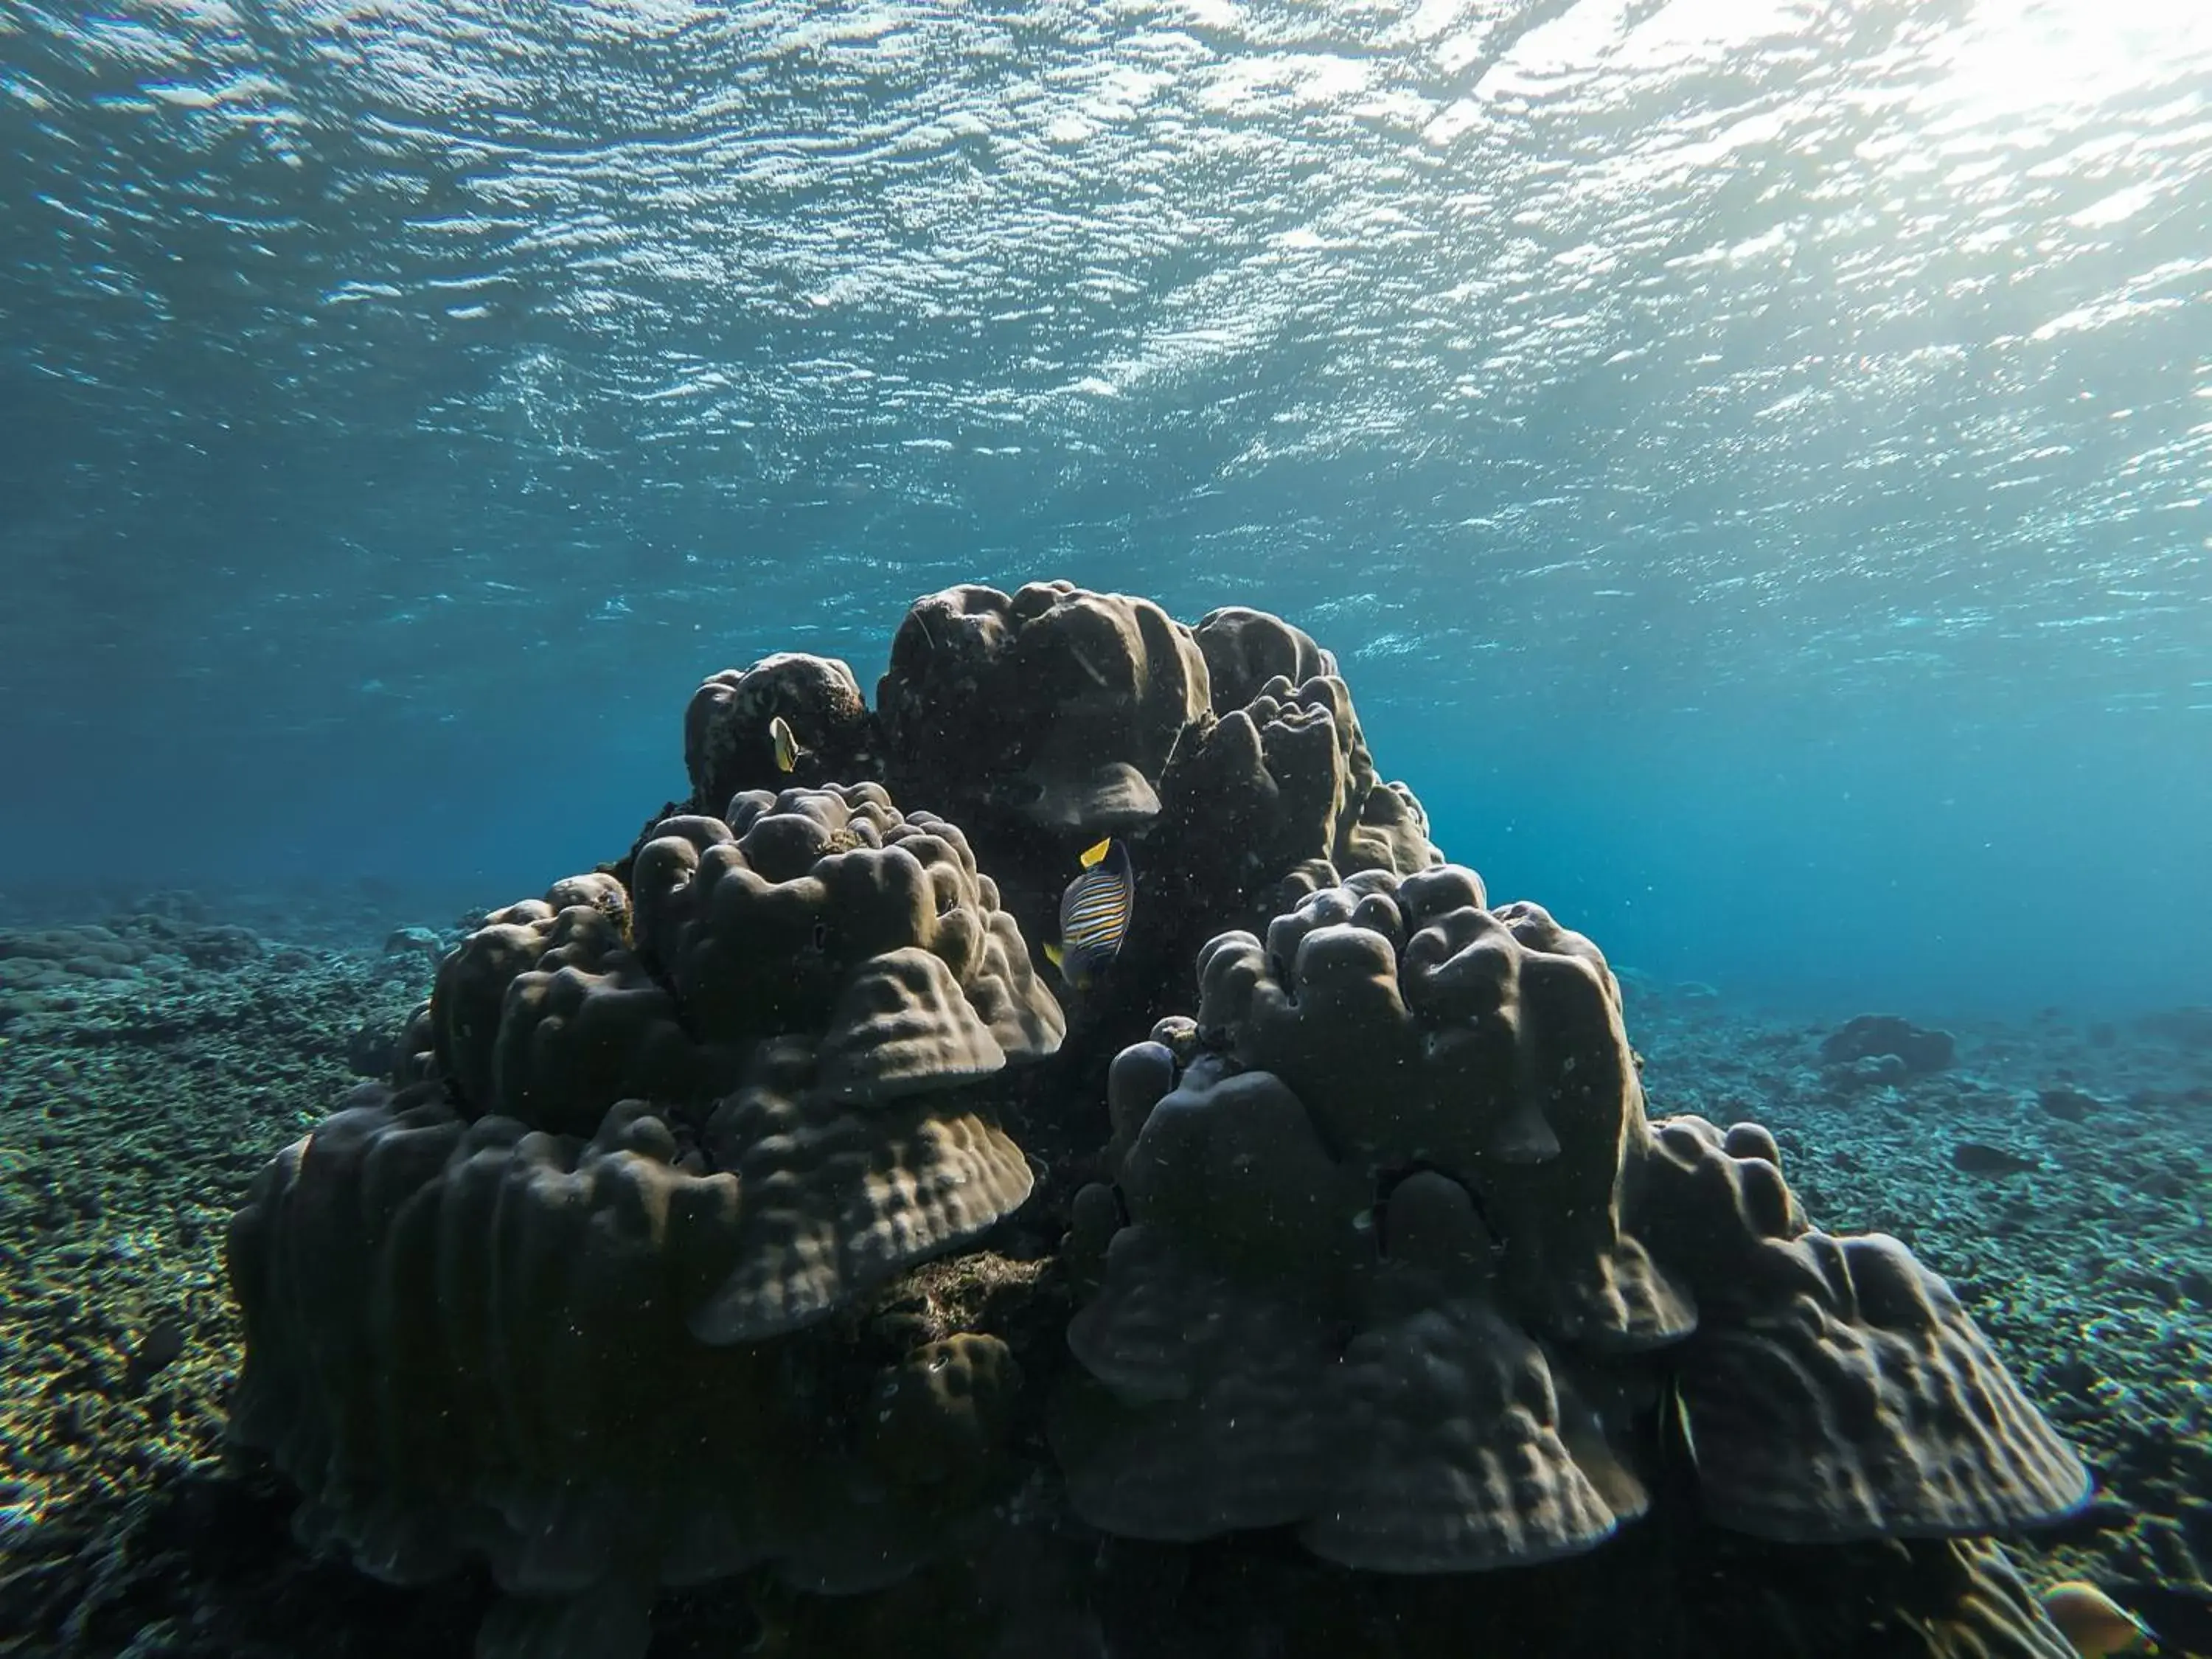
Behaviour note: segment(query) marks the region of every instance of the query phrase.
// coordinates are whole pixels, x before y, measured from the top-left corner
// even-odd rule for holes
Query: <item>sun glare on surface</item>
[[[1946,72],[1931,90],[1932,100],[1965,122],[1981,123],[2098,105],[2151,88],[2191,89],[2201,99],[2212,64],[2212,6],[2188,0],[1982,0],[1961,24],[1934,46],[1931,55]]]
[[[2203,0],[1978,0],[1952,26],[1929,23],[1918,40],[1907,45],[1938,77],[1929,88],[1932,103],[1968,123],[2002,119],[2042,109],[2093,105],[2139,88],[2202,82],[2212,62],[2212,6]],[[1579,3],[1509,43],[1485,75],[1489,90],[1522,93],[1558,88],[1590,75],[1649,73],[1719,60],[1781,38],[1820,39],[1834,23],[1832,8],[1807,0],[1678,0],[1648,15],[1619,0],[1581,0]],[[1479,58],[1493,40],[1492,19],[1468,27],[1463,57]]]

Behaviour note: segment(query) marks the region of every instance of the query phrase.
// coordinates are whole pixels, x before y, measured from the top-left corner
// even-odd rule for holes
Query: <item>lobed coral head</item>
[[[1208,706],[1206,663],[1190,632],[1149,600],[1091,592],[1057,581],[1030,584],[1012,595],[982,586],[962,586],[917,600],[894,638],[889,669],[878,684],[878,706],[902,792],[976,818],[979,828],[1012,824],[1088,837],[1129,831],[1149,823],[1160,810],[1155,783],[1182,731]]]
[[[729,821],[693,816],[666,820],[638,853],[634,872],[639,956],[674,994],[689,1029],[708,1042],[754,1041],[787,1031],[821,1031],[822,1090],[847,1098],[875,1100],[975,1079],[1015,1060],[1042,1057],[1055,1050],[1066,1028],[1058,1006],[1036,977],[1023,939],[957,826],[925,812],[902,817],[878,785],[743,793],[729,805]]]
[[[740,791],[879,775],[876,723],[851,670],[843,661],[799,653],[779,653],[760,659],[744,670],[725,670],[703,682],[691,697],[684,716],[684,757],[693,810],[714,813]],[[787,723],[799,749],[790,776],[780,764],[771,727],[779,718]]]
[[[1105,1530],[1170,1540],[1292,1524],[1314,1552],[1353,1567],[1428,1573],[1539,1560],[1590,1549],[1654,1504],[1651,1474],[1679,1439],[1707,1516],[1727,1528],[1794,1543],[1965,1537],[2030,1526],[2069,1513],[2087,1492],[2087,1474],[2014,1385],[1946,1285],[1890,1238],[1835,1238],[1813,1229],[1783,1178],[1775,1139],[1758,1126],[1647,1120],[1614,979],[1595,945],[1532,904],[1492,906],[1473,872],[1448,866],[1412,875],[1302,873],[1264,934],[1224,933],[1200,954],[1200,1011],[1122,1052],[1109,1075],[1110,1192],[1080,1194],[1069,1247],[1079,1284],[1097,1288],[1068,1332],[1084,1374],[1056,1401],[1055,1441],[1078,1510]]]

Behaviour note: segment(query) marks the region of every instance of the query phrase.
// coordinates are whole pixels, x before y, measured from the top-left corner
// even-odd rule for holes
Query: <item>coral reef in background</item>
[[[1886,1081],[1905,1076],[1923,1075],[1942,1071],[1953,1064],[1955,1042],[1949,1032],[1921,1029],[1896,1015],[1861,1015],[1854,1018],[1826,1038],[1820,1046],[1821,1060],[1837,1066],[1866,1068],[1857,1074],[1869,1080]]]
[[[1333,657],[1279,618],[1230,609],[1186,629],[1148,601],[1047,583],[930,595],[900,626],[872,712],[845,665],[789,653],[707,680],[684,723],[690,796],[657,816],[623,859],[483,918],[453,950],[374,1081],[267,1166],[233,1223],[228,1258],[247,1340],[232,1431],[301,1488],[297,1530],[392,1582],[417,1583],[480,1559],[498,1587],[480,1651],[620,1657],[642,1652],[657,1593],[741,1576],[764,1633],[793,1652],[860,1651],[890,1628],[934,1630],[938,1652],[1168,1656],[1220,1650],[1222,1608],[1290,1651],[1443,1652],[1476,1627],[1512,1653],[1584,1642],[1645,1656],[1784,1645],[1824,1619],[1871,1617],[1890,1646],[1841,1641],[1802,1650],[2053,1659],[2055,1634],[1985,1537],[2071,1514],[2088,1477],[2013,1383],[1948,1288],[1893,1239],[1820,1233],[1782,1177],[1777,1140],[1753,1124],[1647,1119],[1617,981],[1596,947],[1530,903],[1492,906],[1473,872],[1445,864],[1412,793],[1381,777]],[[1079,849],[1109,836],[1132,848],[1136,915],[1101,983],[1072,994],[1036,965]],[[1607,1571],[1646,1586],[1647,1616],[1589,1587]],[[1692,1542],[1728,1565],[1684,1583]]]

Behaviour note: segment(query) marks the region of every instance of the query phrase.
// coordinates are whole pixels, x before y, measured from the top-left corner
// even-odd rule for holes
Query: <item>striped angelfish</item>
[[[1133,867],[1126,847],[1109,836],[1079,854],[1080,869],[1064,890],[1060,910],[1060,940],[1046,945],[1045,953],[1069,987],[1081,992],[1095,985],[1115,957],[1127,934],[1133,909],[1134,882]]]

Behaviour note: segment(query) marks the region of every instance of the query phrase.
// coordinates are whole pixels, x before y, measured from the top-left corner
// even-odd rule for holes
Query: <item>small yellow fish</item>
[[[775,764],[779,771],[788,775],[794,770],[798,760],[809,752],[799,744],[792,727],[784,717],[777,715],[771,719],[769,728]]]
[[[1079,856],[1080,870],[1064,890],[1060,913],[1060,940],[1044,946],[1047,957],[1072,989],[1085,990],[1097,983],[1121,947],[1133,913],[1134,872],[1126,847],[1109,837],[1085,850]]]
[[[2081,1659],[2105,1659],[2110,1655],[2156,1652],[2154,1635],[2148,1626],[2094,1585],[2083,1581],[2066,1581],[2050,1586],[2039,1597],[2043,1609]]]

